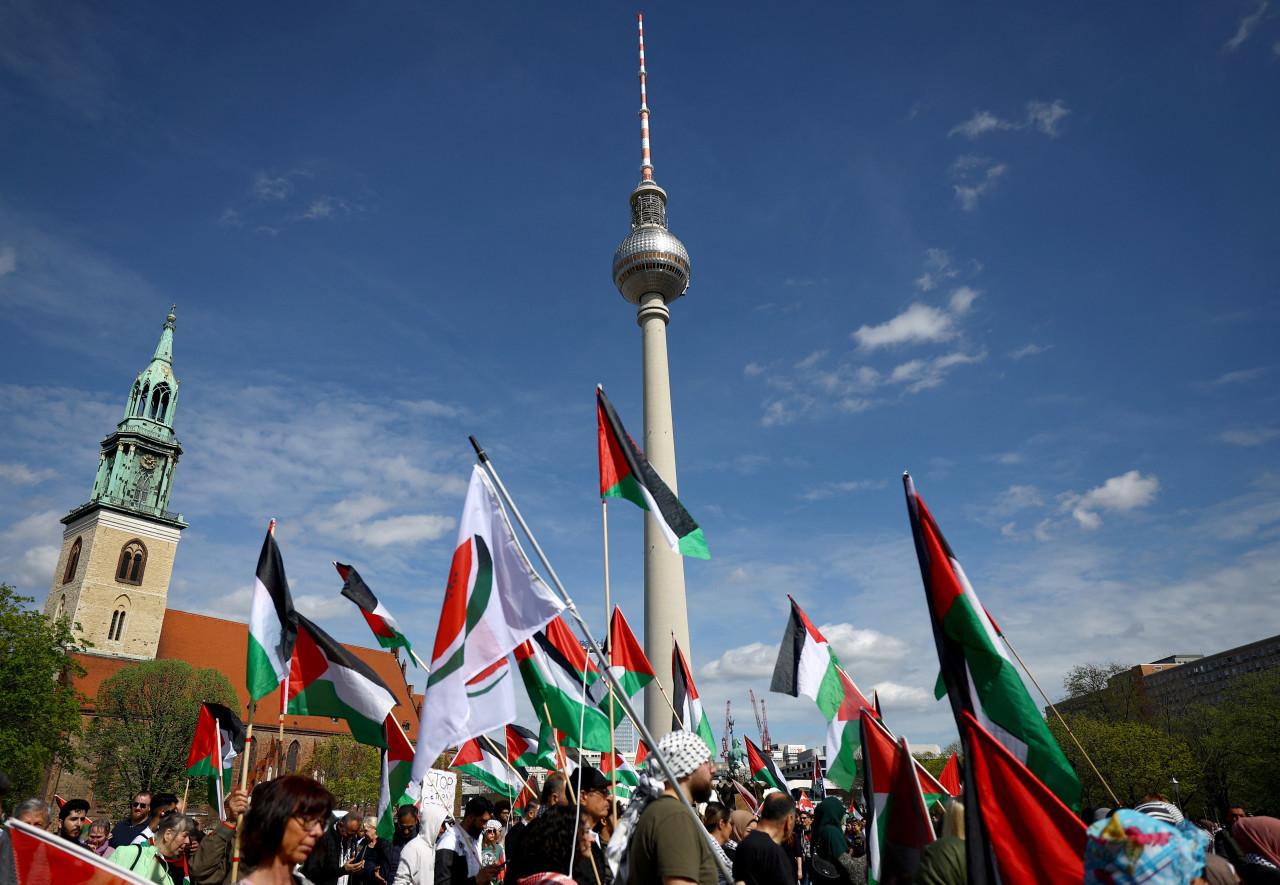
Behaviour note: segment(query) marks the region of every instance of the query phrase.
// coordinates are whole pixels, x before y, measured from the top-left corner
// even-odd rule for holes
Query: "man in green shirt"
[[[677,730],[666,734],[659,743],[657,750],[667,761],[678,784],[667,783],[663,795],[651,801],[641,814],[631,841],[629,868],[631,879],[636,885],[718,885],[716,861],[705,828],[683,805],[676,792],[678,788],[693,805],[710,799],[715,768],[706,744],[695,732]]]

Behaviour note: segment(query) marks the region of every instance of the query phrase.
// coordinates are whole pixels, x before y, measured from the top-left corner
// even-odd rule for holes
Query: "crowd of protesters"
[[[713,762],[703,739],[689,731],[672,731],[657,747],[675,781],[640,788],[625,808],[614,802],[609,778],[584,763],[571,774],[549,773],[539,794],[513,819],[509,801],[472,797],[456,820],[439,804],[404,805],[395,810],[392,838],[380,838],[375,818],[333,811],[333,798],[321,783],[294,774],[260,784],[252,793],[236,788],[224,800],[224,822],[205,835],[174,794],[141,792],[133,798],[129,817],[114,824],[89,818],[90,804],[80,798],[61,802],[54,825],[49,804],[33,797],[11,807],[12,818],[49,831],[159,885],[615,885],[615,877],[629,885],[855,885],[867,881],[867,837],[860,814],[834,796],[800,808],[790,794],[770,790],[754,812],[732,808],[712,799]],[[1193,823],[1162,796],[1149,796],[1133,808],[1089,808],[1081,814],[1088,829],[1083,861],[1085,885],[1210,885],[1280,883],[1280,820],[1231,807],[1223,826],[1205,819]],[[930,809],[937,838],[925,849],[907,885],[968,885],[964,803],[955,797]],[[0,832],[0,885],[19,885],[9,832]],[[238,820],[240,857],[234,859]]]

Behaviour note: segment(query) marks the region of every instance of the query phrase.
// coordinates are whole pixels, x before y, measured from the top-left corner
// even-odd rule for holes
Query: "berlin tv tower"
[[[690,271],[689,257],[683,243],[668,231],[665,213],[667,193],[654,181],[650,150],[642,15],[638,16],[639,34],[642,162],[640,182],[630,195],[631,233],[618,247],[611,266],[614,283],[624,298],[638,307],[637,321],[642,330],[643,394],[643,437],[641,445],[648,460],[673,491],[678,495],[666,334],[666,327],[670,319],[668,305],[687,291]],[[644,536],[644,651],[662,682],[671,686],[671,635],[675,636],[687,658],[690,654],[683,557],[671,550],[652,514],[646,513]],[[670,730],[672,717],[655,684],[651,682],[645,689],[645,724],[656,739]],[[686,727],[696,728],[697,723],[686,723]]]

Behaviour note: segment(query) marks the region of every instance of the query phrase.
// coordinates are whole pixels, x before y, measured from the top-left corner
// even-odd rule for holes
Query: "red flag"
[[[986,835],[1002,881],[1048,883],[1052,885],[1075,885],[1084,879],[1083,854],[1086,842],[1086,826],[1062,801],[966,712],[963,719],[967,750],[966,767],[971,768]]]
[[[800,797],[796,801],[796,806],[799,811],[811,813],[814,811],[814,804],[804,791],[802,790]]]
[[[749,791],[740,783],[735,778],[733,782],[736,792],[743,800],[747,804],[748,808],[753,814],[758,811],[758,805],[753,794]]]
[[[113,864],[85,848],[51,833],[18,821],[12,821],[9,829],[18,883],[90,883],[94,885],[149,885],[150,881]]]
[[[884,882],[899,879],[908,880],[915,874],[924,848],[934,840],[934,833],[916,773],[916,767],[904,740],[897,742],[870,710],[864,708],[861,713],[862,742],[865,764],[865,792],[869,818],[867,831],[868,873],[871,881]]]
[[[635,756],[633,766],[638,768],[642,765],[647,764],[645,761],[649,752],[647,746],[644,741],[639,741]]]
[[[653,679],[656,675],[641,646],[619,608],[615,604],[610,627],[610,639],[609,658],[611,666],[620,668],[627,673],[636,674],[642,686]]]
[[[959,773],[957,754],[953,751],[938,779],[943,788],[953,797],[961,795],[961,783]]]
[[[519,791],[519,793],[511,810],[512,816],[524,817],[524,812],[529,801],[537,796],[537,790],[535,777],[531,774],[526,783],[526,788]]]

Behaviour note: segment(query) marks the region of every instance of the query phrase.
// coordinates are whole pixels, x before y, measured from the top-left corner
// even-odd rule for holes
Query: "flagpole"
[[[416,654],[411,647],[405,647],[409,654],[420,667],[429,675],[430,673],[430,669]]]
[[[241,769],[240,788],[246,791],[249,771],[249,750],[252,746],[254,719],[256,712],[257,704],[256,700],[251,700],[249,707],[249,721],[246,732],[246,750],[243,754]],[[236,821],[236,829],[233,847],[231,881],[235,883],[239,881],[238,873],[240,854],[242,828],[244,817],[244,813],[238,813]]]
[[[503,751],[501,751],[488,735],[485,734],[481,736],[495,753],[497,755],[501,757],[512,773],[519,777],[520,773],[515,767],[513,763],[507,758],[507,754]],[[532,788],[528,788],[527,782],[523,786],[533,792]],[[510,796],[510,785],[508,782],[508,791]]]
[[[279,724],[278,741],[278,758],[283,759],[283,747],[285,712],[287,701],[289,683],[290,665],[280,686],[281,691],[279,715],[278,720]],[[274,536],[276,521],[273,517],[269,524],[269,535]]]
[[[665,779],[697,825],[702,826],[701,820],[685,792],[679,788],[679,781],[666,758],[660,751],[648,728],[638,716],[616,676],[608,665],[608,660],[581,615],[493,467],[487,455],[474,436],[469,436],[479,460],[514,516],[546,570],[563,602],[577,623],[618,696],[619,700],[627,711],[656,760]],[[728,882],[734,882],[733,870],[716,855],[715,861]]]
[[[1071,727],[1065,721],[1056,707],[1049,699],[1025,663],[1004,634],[999,634],[1033,683],[1075,744],[1115,803],[1115,808],[1122,805],[1111,788],[1079,741]]]
[[[186,781],[182,803],[182,813],[186,814],[187,805],[189,794],[190,778],[188,777]],[[218,761],[219,765],[221,761],[220,758]]]
[[[612,607],[610,601],[610,579],[607,510],[607,500],[602,495],[603,552],[606,612],[606,647],[609,657],[609,664],[611,668],[614,651],[612,639]],[[616,751],[613,687],[609,685],[609,710],[611,769],[611,794],[616,793],[617,780],[615,755]],[[615,830],[617,825],[616,804],[611,800],[610,805],[612,825]]]

